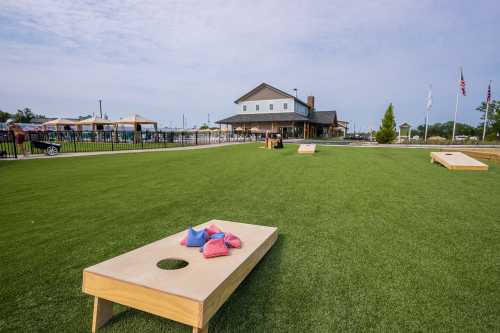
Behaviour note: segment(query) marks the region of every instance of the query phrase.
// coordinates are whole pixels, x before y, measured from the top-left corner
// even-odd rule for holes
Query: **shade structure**
[[[139,115],[136,114],[113,122],[114,124],[118,124],[122,125],[126,124],[130,125],[143,124],[150,124],[157,125],[157,122],[143,117]]]
[[[250,129],[251,132],[258,133],[262,131],[260,129],[256,127],[253,127]]]
[[[86,119],[76,122],[76,125],[95,125],[99,124],[106,125],[110,125],[114,123],[114,121],[109,120],[94,116],[94,117]]]
[[[243,131],[243,128],[242,127],[239,127],[235,128],[235,131]]]
[[[76,123],[77,122],[66,119],[62,118],[58,118],[58,119],[53,120],[43,123],[42,126],[58,126],[71,125],[75,125]]]

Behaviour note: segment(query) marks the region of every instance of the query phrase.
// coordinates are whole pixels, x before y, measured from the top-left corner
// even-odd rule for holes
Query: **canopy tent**
[[[59,126],[71,126],[76,124],[75,121],[72,121],[67,119],[61,118],[59,118],[54,120],[48,121],[42,124],[42,127],[46,130],[48,126],[55,126],[57,131],[59,128]]]
[[[113,123],[118,126],[119,125],[133,125],[135,130],[137,129],[137,125],[146,124],[150,124],[154,125],[155,131],[157,130],[157,122],[143,117],[139,115],[135,114],[134,115],[124,118],[114,122]]]
[[[80,127],[84,125],[89,125],[93,127],[91,128],[95,131],[97,126],[100,125],[111,125],[115,123],[113,121],[94,116],[95,117],[93,117],[76,122],[77,127]]]

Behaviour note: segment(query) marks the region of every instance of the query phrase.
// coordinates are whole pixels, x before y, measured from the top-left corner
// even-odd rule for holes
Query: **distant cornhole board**
[[[460,152],[431,152],[431,163],[437,162],[441,164],[450,170],[488,170],[488,165],[481,162]]]
[[[233,233],[241,239],[243,246],[239,249],[233,249],[229,256],[205,259],[198,248],[181,246],[180,241],[186,234],[186,230],[90,267],[83,270],[83,292],[94,296],[94,304],[92,330],[94,332],[110,320],[113,314],[113,302],[137,309],[192,326],[194,331],[207,333],[210,319],[274,244],[278,236],[277,228],[217,220],[213,220],[195,227],[200,229],[214,223],[224,231]],[[162,267],[167,260],[182,263],[173,267]]]
[[[301,154],[314,154],[316,150],[316,144],[302,144],[299,146],[298,153]]]

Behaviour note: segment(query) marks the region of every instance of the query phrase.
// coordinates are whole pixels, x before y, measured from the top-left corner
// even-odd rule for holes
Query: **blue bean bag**
[[[205,230],[196,231],[191,226],[188,231],[187,237],[186,244],[189,247],[200,247],[204,245],[206,239]]]
[[[216,239],[223,238],[225,237],[225,233],[223,232],[217,232],[219,233],[215,233],[210,236],[210,239]]]

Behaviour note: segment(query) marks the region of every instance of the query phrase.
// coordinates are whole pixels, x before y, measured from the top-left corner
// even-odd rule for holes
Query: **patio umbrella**
[[[257,133],[262,131],[260,129],[256,127],[253,127],[249,130],[252,132]]]
[[[235,131],[243,131],[243,128],[242,127],[239,127],[235,128]]]
[[[68,126],[75,125],[75,121],[72,121],[67,119],[61,118],[57,118],[57,119],[45,122],[42,125],[45,130],[48,126],[55,126],[57,131],[59,128],[59,126]]]
[[[125,124],[130,125],[134,125],[134,130],[138,124],[153,124],[156,132],[157,126],[157,122],[153,120],[148,119],[136,114],[133,115],[113,122],[114,124],[119,125],[123,125]]]
[[[113,121],[94,116],[94,117],[82,120],[76,123],[77,126],[80,127],[83,125],[91,125],[93,130],[95,131],[96,125],[110,125],[114,123]]]

